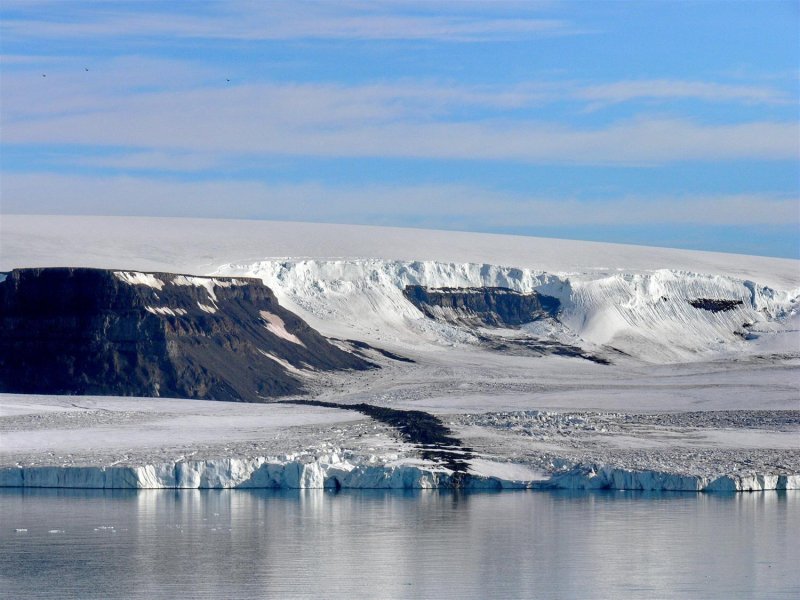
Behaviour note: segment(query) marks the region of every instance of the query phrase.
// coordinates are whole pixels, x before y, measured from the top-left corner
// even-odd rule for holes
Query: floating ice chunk
[[[26,528],[16,528],[15,531],[17,533],[24,533],[28,532],[28,529]]]
[[[115,271],[114,275],[120,280],[131,285],[144,285],[156,289],[161,290],[165,283],[151,274],[131,271]]]

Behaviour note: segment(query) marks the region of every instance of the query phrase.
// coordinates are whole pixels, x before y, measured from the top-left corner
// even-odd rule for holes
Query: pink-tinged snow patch
[[[286,370],[294,374],[299,375],[306,375],[306,373],[294,366],[289,362],[278,357],[272,354],[259,349],[259,352],[266,357],[274,361],[280,365]]]
[[[267,322],[266,327],[268,331],[280,338],[295,344],[305,347],[302,341],[298,337],[291,333],[286,329],[284,321],[277,315],[264,311],[260,311],[260,316]]]

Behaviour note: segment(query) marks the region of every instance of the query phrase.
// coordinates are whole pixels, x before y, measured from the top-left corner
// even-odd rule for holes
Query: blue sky
[[[210,2],[4,0],[0,5],[2,132],[0,207],[4,213],[90,214],[223,217],[377,224],[549,236],[800,258],[800,128],[798,124],[800,11],[796,2],[247,2]]]

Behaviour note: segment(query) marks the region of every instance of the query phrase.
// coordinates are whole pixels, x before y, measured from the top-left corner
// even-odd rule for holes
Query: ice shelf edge
[[[734,492],[800,489],[800,475],[782,474],[728,474],[711,477],[644,470],[640,471],[596,465],[582,466],[541,479],[529,480],[512,480],[492,476],[458,473],[432,464],[411,464],[404,462],[381,464],[353,464],[330,455],[313,461],[290,460],[282,462],[267,458],[183,461],[137,466],[21,466],[0,468],[0,487],[112,489],[257,489],[261,488],[284,489],[480,489],[492,490],[515,489],[624,490],[656,491]]]

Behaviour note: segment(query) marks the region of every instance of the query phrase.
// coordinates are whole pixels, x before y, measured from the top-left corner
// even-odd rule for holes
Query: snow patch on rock
[[[268,331],[280,338],[295,344],[305,347],[305,344],[296,336],[287,331],[284,321],[277,315],[264,310],[260,311],[260,316],[267,322],[266,327]]]
[[[147,273],[128,271],[115,271],[114,274],[118,279],[130,285],[144,285],[156,289],[161,290],[165,284],[163,281],[157,278],[152,273]]]
[[[304,371],[294,366],[289,362],[261,349],[258,349],[259,353],[268,358],[274,361],[280,365],[286,370],[296,375],[308,375]]]
[[[240,285],[247,285],[247,282],[241,282],[234,279],[228,280],[219,279],[208,277],[202,277],[182,275],[178,275],[173,278],[171,284],[179,286],[193,286],[202,287],[206,289],[209,297],[215,304],[217,300],[214,290],[215,286],[225,288]]]
[[[153,314],[164,316],[182,316],[187,314],[186,310],[181,308],[155,307],[146,306],[144,310]]]

